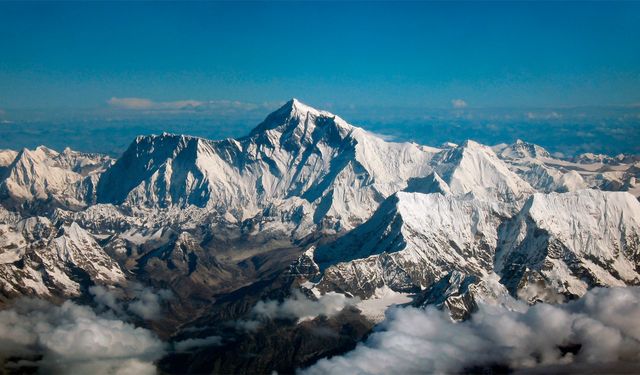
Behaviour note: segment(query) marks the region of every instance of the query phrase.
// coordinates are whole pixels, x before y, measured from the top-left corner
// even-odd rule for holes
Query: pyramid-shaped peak
[[[17,155],[16,160],[21,161],[41,162],[45,160],[50,157],[57,155],[57,153],[54,154],[47,152],[50,149],[47,149],[43,146],[38,146],[35,150],[31,150],[27,148],[23,148]]]
[[[270,130],[276,129],[282,133],[286,133],[300,126],[311,132],[315,126],[324,126],[330,124],[337,125],[339,128],[347,130],[351,128],[343,119],[327,111],[319,110],[301,102],[297,98],[292,98],[276,111],[267,116],[263,122],[253,129],[250,135],[254,135],[260,133]]]
[[[279,109],[274,113],[289,115],[292,117],[297,115],[301,115],[305,116],[309,114],[316,116],[335,117],[335,115],[327,111],[317,109],[306,104],[302,102],[296,98],[292,98],[287,102]]]
[[[513,144],[507,147],[500,152],[500,156],[504,158],[517,159],[529,158],[546,157],[550,157],[549,152],[542,147],[532,143],[529,143],[518,138]]]
[[[470,140],[466,140],[461,146],[462,148],[467,149],[485,149],[488,147],[484,145],[475,141],[468,139]]]

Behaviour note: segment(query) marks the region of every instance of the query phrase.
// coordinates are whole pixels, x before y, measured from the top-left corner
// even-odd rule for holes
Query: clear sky
[[[296,97],[320,107],[343,106],[384,106],[449,108],[453,105],[473,107],[548,107],[610,105],[630,105],[640,102],[640,2],[448,3],[321,2],[193,3],[4,3],[0,3],[0,111],[31,108],[74,108],[182,106],[185,100],[224,102],[229,100],[253,103],[273,103]],[[117,101],[123,98],[147,99],[153,103]]]

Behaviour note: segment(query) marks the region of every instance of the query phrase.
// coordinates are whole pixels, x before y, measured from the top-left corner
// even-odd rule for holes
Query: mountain
[[[333,290],[345,292],[367,299],[375,294],[376,289],[387,287],[399,292],[415,292],[428,287],[450,271],[457,270],[472,274],[491,273],[497,238],[497,228],[507,211],[498,204],[448,195],[398,192],[383,203],[370,220],[334,242],[317,248],[313,253],[313,259],[321,273],[317,288],[323,292]]]
[[[510,145],[507,145],[499,150],[499,154],[501,158],[506,159],[534,159],[551,158],[550,153],[544,148],[534,144],[526,142],[522,140],[518,139],[516,142]]]
[[[576,192],[560,194],[534,194],[527,202],[520,213],[502,227],[496,259],[496,270],[502,277],[502,281],[512,294],[529,301],[545,301],[564,296],[571,298],[580,297],[589,289],[596,286],[640,285],[640,202],[627,192],[605,192],[593,190],[582,190]]]
[[[34,150],[24,149],[16,154],[12,161],[8,163],[11,154],[5,152],[3,158],[5,163],[2,180],[0,184],[0,198],[7,206],[20,206],[29,207],[39,202],[51,209],[57,207],[63,207],[71,209],[80,209],[92,203],[94,195],[94,187],[100,174],[111,162],[110,158],[101,155],[80,153],[66,149],[62,154],[43,146],[39,146]]]
[[[491,148],[470,140],[455,148],[446,149],[435,155],[431,162],[435,173],[447,184],[449,193],[460,195],[469,194],[477,199],[488,200],[513,201],[525,198],[534,191],[529,184],[512,172],[504,162],[500,160]]]
[[[237,221],[252,218],[271,203],[296,197],[306,200],[315,208],[313,220],[317,225],[323,222],[349,228],[367,218],[384,198],[402,188],[408,178],[426,174],[434,150],[409,143],[394,143],[386,142],[328,112],[318,111],[293,99],[270,115],[247,136],[236,140],[211,141],[199,138],[166,134],[155,136],[138,137],[118,161],[101,176],[97,189],[97,202],[163,208],[173,206],[184,207],[191,205],[231,214]]]
[[[514,144],[493,146],[499,158],[505,162],[508,167],[538,191],[543,192],[566,192],[589,188],[612,191],[628,191],[640,198],[640,190],[634,185],[638,174],[635,158],[622,155],[618,157],[608,159],[603,155],[585,154],[571,160],[556,158],[543,148],[533,144],[518,140]]]
[[[413,302],[414,306],[425,308],[433,306],[447,310],[452,318],[456,320],[464,320],[470,318],[473,313],[477,311],[480,303],[496,306],[504,306],[514,310],[519,310],[518,302],[510,296],[504,285],[500,283],[500,277],[494,273],[487,274],[482,277],[471,274],[467,274],[456,270],[448,273],[418,295]]]
[[[508,205],[476,200],[461,196],[399,192],[385,201],[371,219],[339,239],[303,254],[298,264],[316,272],[306,272],[306,277],[314,281],[313,288],[321,292],[336,291],[371,299],[377,289],[388,287],[397,292],[410,293],[428,289],[451,290],[454,286],[445,276],[453,273],[472,280],[470,285],[498,279],[511,296],[529,301],[555,301],[578,297],[594,286],[636,285],[640,282],[638,249],[640,236],[640,202],[627,192],[606,192],[586,189],[575,192],[544,194],[534,193],[515,215]],[[457,275],[456,288],[460,289],[461,277]],[[426,301],[438,301],[432,294]],[[434,287],[444,282],[447,286]],[[458,313],[464,315],[459,306]]]
[[[384,318],[387,307],[403,303],[422,308],[433,306],[447,310],[454,319],[468,319],[482,302],[514,309],[541,301],[553,303],[580,297],[591,287],[640,284],[640,184],[640,168],[634,156],[617,157],[614,162],[599,156],[567,160],[525,141],[489,147],[470,140],[459,144],[447,143],[438,148],[387,141],[328,112],[315,109],[293,99],[269,115],[245,137],[215,141],[191,136],[169,134],[138,136],[118,159],[66,149],[61,153],[41,146],[33,150],[0,150],[0,305],[9,306],[19,297],[32,296],[58,303],[70,299],[108,309],[90,290],[103,290],[113,297],[110,314],[127,314],[128,307],[144,305],[159,313],[126,318],[189,350],[170,353],[163,372],[180,371],[170,365],[180,363],[195,371],[216,371],[216,367],[250,372],[272,368],[293,369],[352,347]],[[268,346],[267,360],[243,361],[228,354],[237,351],[248,352]],[[297,350],[290,342],[308,342],[316,334],[327,340]]]
[[[90,284],[112,285],[125,282],[125,275],[118,264],[102,249],[93,236],[81,228],[75,223],[57,228],[45,217],[34,216],[9,224],[0,225],[0,239],[4,246],[4,251],[0,259],[0,278],[2,282],[2,296],[0,302],[23,295],[33,295],[43,297],[67,298],[80,296]]]

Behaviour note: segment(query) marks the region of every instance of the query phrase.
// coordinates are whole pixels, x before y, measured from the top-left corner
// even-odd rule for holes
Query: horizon
[[[334,2],[182,3],[5,3],[0,4],[0,93],[0,148],[20,148],[43,144],[57,149],[66,146],[83,151],[120,154],[132,136],[164,131],[179,132],[213,139],[243,136],[286,99],[296,96],[313,107],[333,112],[353,124],[396,140],[431,145],[471,138],[485,144],[508,143],[520,138],[568,156],[590,151],[612,155],[640,152],[640,100],[640,3],[432,3],[412,2],[338,3]]]
[[[486,145],[510,144],[519,139],[542,146],[557,157],[568,158],[587,152],[612,156],[623,154],[640,154],[640,146],[634,141],[640,137],[640,109],[612,106],[593,112],[592,108],[574,107],[551,109],[503,109],[499,111],[489,111],[478,108],[386,111],[380,118],[374,109],[369,115],[361,115],[349,108],[342,108],[344,113],[331,108],[325,108],[299,100],[312,108],[339,116],[352,125],[360,127],[388,141],[417,143],[423,145],[438,147],[446,142],[461,143],[467,140],[473,140]],[[100,119],[65,119],[16,122],[0,124],[5,134],[0,140],[0,149],[11,149],[34,148],[41,145],[60,151],[67,147],[77,151],[100,153],[116,157],[120,156],[137,136],[167,133],[189,135],[214,140],[244,137],[269,115],[291,100],[268,103],[245,110],[242,114],[212,116],[206,111],[193,110],[194,115],[162,111],[158,113]],[[533,126],[539,131],[530,132]]]
[[[640,50],[640,4],[633,2],[593,3],[456,3],[390,2],[361,3],[321,2],[89,3],[28,3],[0,3],[0,47],[6,53],[0,65],[0,116],[7,118],[22,111],[42,111],[46,114],[84,112],[100,118],[128,111],[188,111],[200,106],[246,110],[296,95],[321,107],[363,107],[425,109],[506,108],[633,107],[640,105]]]

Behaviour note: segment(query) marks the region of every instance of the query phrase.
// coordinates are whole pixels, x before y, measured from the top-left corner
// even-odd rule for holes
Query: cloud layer
[[[0,352],[6,355],[18,356],[36,362],[31,364],[37,366],[43,373],[123,373],[152,374],[156,372],[153,362],[164,354],[165,346],[151,331],[131,325],[115,318],[98,315],[88,307],[77,305],[70,301],[58,306],[41,300],[25,299],[19,301],[10,309],[0,311]],[[19,366],[17,362],[9,365]]]
[[[621,368],[639,370],[640,346],[640,287],[610,289],[595,289],[586,294],[582,299],[562,305],[539,304],[532,307],[522,306],[522,310],[517,312],[494,306],[484,306],[468,321],[455,323],[443,312],[435,309],[397,308],[391,310],[377,332],[373,333],[368,340],[343,356],[324,359],[301,373],[306,374],[351,373],[366,374],[411,373],[454,373],[482,366],[502,365],[514,369],[559,368],[585,368],[585,364],[598,364],[600,369]]]

